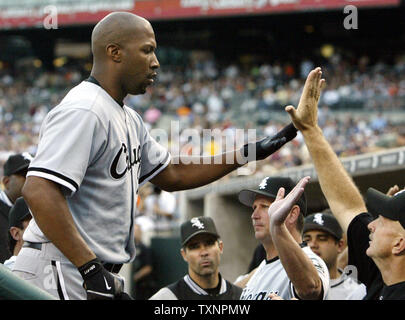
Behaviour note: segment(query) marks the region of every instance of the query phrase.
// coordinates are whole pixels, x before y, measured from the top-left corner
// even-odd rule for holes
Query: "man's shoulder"
[[[236,285],[225,279],[225,282],[226,280],[228,290],[226,291],[231,291],[235,294],[233,295],[240,297],[241,293],[242,295],[243,288],[240,287]]]
[[[115,102],[98,86],[94,84],[87,81],[83,81],[74,87],[69,91],[58,105],[50,111],[50,115],[57,113],[72,110],[85,111],[90,111],[99,115],[100,115],[106,112],[111,112],[111,109],[107,107]]]
[[[168,287],[164,287],[162,288],[149,298],[149,300],[178,300],[177,296],[174,293],[169,287],[171,286],[169,285]]]
[[[0,200],[0,217],[2,216],[6,218],[8,222],[8,215],[11,208],[11,207],[7,205],[4,201]]]

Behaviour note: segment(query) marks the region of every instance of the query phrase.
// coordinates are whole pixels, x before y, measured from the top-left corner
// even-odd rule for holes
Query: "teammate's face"
[[[255,234],[255,238],[261,241],[268,239],[270,237],[269,224],[269,217],[268,212],[269,208],[273,201],[269,198],[262,196],[257,196],[252,206],[253,212],[251,216],[254,230]]]
[[[17,174],[13,174],[6,178],[8,179],[3,180],[7,193],[7,194],[14,203],[16,199],[22,195],[21,191],[25,182],[26,178],[25,176]]]
[[[385,258],[391,255],[395,240],[399,233],[400,226],[399,222],[388,219],[382,216],[378,216],[378,218],[369,223],[368,228],[370,232],[369,239],[369,247],[365,253],[372,258]]]
[[[338,256],[343,250],[343,240],[338,241],[331,235],[324,231],[312,230],[304,233],[303,237],[303,241],[305,241],[314,253],[321,257],[325,262],[329,269],[336,265]]]
[[[124,87],[125,92],[135,95],[145,93],[148,86],[153,84],[154,80],[152,79],[156,77],[156,71],[160,66],[156,56],[155,51],[157,46],[153,29],[149,23],[145,22],[145,25],[137,31],[136,35],[124,44],[122,50],[122,84]]]
[[[200,234],[192,238],[181,251],[184,260],[188,263],[189,267],[189,272],[191,276],[196,275],[200,277],[204,277],[213,275],[217,273],[220,261],[220,257],[223,251],[223,244],[211,235],[204,234]]]

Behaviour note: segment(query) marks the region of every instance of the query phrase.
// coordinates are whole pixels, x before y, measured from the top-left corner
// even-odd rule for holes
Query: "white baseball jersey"
[[[100,85],[87,81],[83,81],[66,95],[59,105],[50,111],[41,126],[39,143],[37,152],[29,167],[27,176],[36,176],[48,179],[59,184],[66,196],[67,202],[77,228],[81,235],[100,260],[112,263],[127,263],[135,257],[135,249],[133,233],[133,221],[135,216],[138,188],[163,170],[170,163],[170,154],[150,136],[140,116],[133,110],[126,106],[120,106]],[[24,240],[34,242],[49,242],[33,218],[23,236]]]
[[[286,300],[290,300],[293,298],[298,298],[295,293],[293,285],[288,276],[279,258],[277,257],[269,261],[265,260],[264,259],[244,288],[240,300],[269,300],[269,294],[274,293]],[[329,271],[324,261],[318,256],[307,246],[302,249],[312,262],[317,270],[323,286],[323,300],[327,296],[329,285]]]
[[[336,279],[330,279],[330,288],[326,300],[362,300],[366,293],[364,285],[357,282],[351,277],[347,275],[343,271],[339,269],[341,276]],[[359,294],[355,294],[356,291]]]

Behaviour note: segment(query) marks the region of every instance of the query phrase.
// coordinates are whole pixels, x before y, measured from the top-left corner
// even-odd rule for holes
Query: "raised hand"
[[[294,125],[298,130],[303,131],[313,127],[317,126],[317,111],[318,103],[320,96],[321,92],[325,85],[325,79],[322,79],[322,72],[320,67],[313,69],[308,75],[300,99],[297,110],[291,105],[287,106],[285,109],[288,113]]]
[[[270,223],[270,228],[282,225],[286,219],[291,209],[297,201],[301,196],[307,183],[308,183],[311,177],[308,176],[301,179],[291,192],[285,197],[285,189],[281,187],[278,191],[277,196],[274,202],[270,206],[268,211]]]
[[[392,196],[396,194],[400,189],[399,189],[398,185],[393,185],[395,186],[390,187],[386,194],[388,196]]]

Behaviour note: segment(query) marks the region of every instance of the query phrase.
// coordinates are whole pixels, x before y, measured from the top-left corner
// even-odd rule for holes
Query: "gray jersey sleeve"
[[[144,130],[143,139],[143,143],[141,155],[141,164],[139,184],[141,186],[161,172],[164,168],[165,169],[170,162],[171,158],[170,154],[167,149],[158,143],[150,134],[143,125]]]
[[[37,152],[29,167],[27,176],[38,176],[55,182],[63,186],[64,195],[71,196],[79,188],[88,167],[105,146],[107,136],[106,131],[102,126],[97,116],[91,111],[78,108],[58,108],[48,114],[41,128],[40,139]]]

